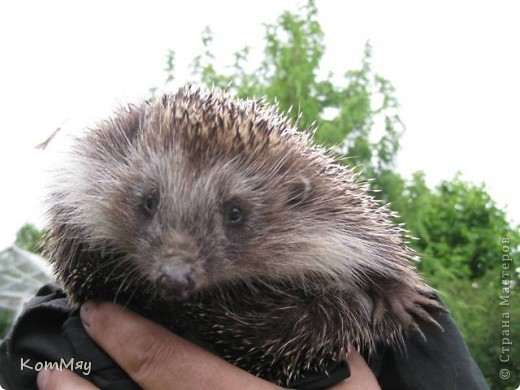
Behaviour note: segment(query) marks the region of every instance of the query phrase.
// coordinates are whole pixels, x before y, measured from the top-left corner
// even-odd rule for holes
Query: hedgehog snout
[[[160,295],[165,299],[186,299],[192,295],[196,287],[193,268],[189,265],[185,264],[179,265],[164,265],[160,267],[156,280],[157,289]]]

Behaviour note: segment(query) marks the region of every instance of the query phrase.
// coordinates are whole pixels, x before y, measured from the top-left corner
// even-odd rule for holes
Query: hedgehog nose
[[[156,284],[160,294],[166,299],[186,299],[195,291],[195,283],[193,277],[193,271],[191,267],[187,265],[179,265],[175,266],[169,265],[162,266],[156,280]]]

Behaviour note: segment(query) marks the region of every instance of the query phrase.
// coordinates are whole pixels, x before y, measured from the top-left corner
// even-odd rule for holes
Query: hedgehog
[[[353,349],[371,355],[379,344],[399,350],[408,334],[424,337],[418,324],[431,323],[442,329],[432,316],[443,310],[433,289],[425,283],[413,265],[418,256],[407,246],[404,228],[394,222],[394,214],[370,195],[368,185],[360,180],[353,170],[338,162],[330,151],[312,143],[312,131],[299,131],[288,118],[262,100],[242,100],[221,91],[188,86],[149,101],[119,108],[111,118],[101,122],[75,141],[66,160],[55,176],[48,198],[46,253],[73,306],[90,299],[115,301],[128,306],[176,332],[193,332],[226,360],[264,379],[283,386],[313,373],[323,373]]]

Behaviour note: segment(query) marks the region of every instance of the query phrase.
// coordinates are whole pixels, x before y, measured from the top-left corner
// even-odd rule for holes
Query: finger
[[[351,376],[343,381],[333,386],[330,390],[380,390],[380,387],[374,375],[363,358],[356,351],[352,351],[347,358],[351,374]]]
[[[351,351],[347,358],[347,359],[351,372],[351,377],[347,379],[346,383],[350,382],[348,389],[371,390],[381,389],[374,375],[362,356],[356,351]]]
[[[41,370],[37,377],[37,385],[39,390],[89,390],[97,390],[98,388],[83,378],[68,370]]]
[[[118,305],[108,303],[94,304],[90,302],[81,307],[81,316],[87,332],[134,380],[137,384],[146,389],[170,389],[176,387],[187,389],[232,389],[237,388],[264,389],[273,388],[274,386],[226,362],[222,359],[170,332],[162,327]]]

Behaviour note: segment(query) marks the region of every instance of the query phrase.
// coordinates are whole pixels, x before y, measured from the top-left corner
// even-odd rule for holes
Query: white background
[[[149,87],[163,85],[167,49],[176,51],[177,86],[189,79],[189,63],[201,51],[200,34],[207,24],[214,32],[214,47],[218,63],[222,67],[232,62],[232,52],[250,44],[258,59],[263,45],[263,23],[274,22],[283,9],[295,9],[300,3],[288,0],[238,1],[74,1],[0,0],[0,249],[14,241],[16,231],[27,221],[42,225],[41,206],[48,167],[66,143],[68,134],[89,126],[110,113],[114,105],[146,97]],[[518,176],[520,63],[520,1],[474,1],[469,0],[424,2],[410,1],[318,1],[319,19],[325,32],[326,55],[322,63],[323,71],[343,72],[359,66],[365,42],[370,39],[374,47],[374,69],[395,84],[406,129],[396,168],[407,176],[418,170],[424,170],[431,185],[443,179],[451,179],[458,170],[475,183],[485,183],[494,198],[516,222],[520,222],[520,180]],[[45,152],[33,148],[65,122],[63,129]]]

